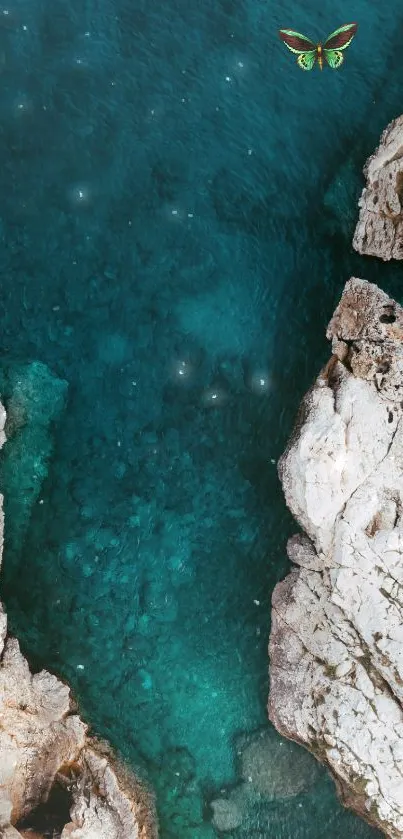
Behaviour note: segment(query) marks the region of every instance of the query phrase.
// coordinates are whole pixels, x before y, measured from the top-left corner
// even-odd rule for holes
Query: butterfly
[[[329,35],[324,44],[320,43],[316,44],[303,35],[292,30],[286,29],[279,30],[279,34],[281,39],[292,53],[297,54],[297,62],[300,68],[304,70],[312,70],[317,60],[321,71],[325,62],[333,69],[338,69],[344,61],[343,52],[350,44],[357,30],[358,26],[355,22],[341,26]]]

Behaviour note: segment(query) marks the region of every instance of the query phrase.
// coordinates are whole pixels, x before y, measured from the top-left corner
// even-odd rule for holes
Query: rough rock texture
[[[0,605],[0,839],[43,839],[44,835],[62,839],[155,839],[157,831],[152,797],[133,775],[118,763],[105,745],[88,737],[87,727],[78,716],[67,686],[46,671],[32,675],[15,639],[8,637],[6,616]],[[5,411],[0,404],[0,448],[4,443]],[[0,560],[3,540],[2,499],[0,495]],[[61,820],[64,808],[66,818]]]
[[[340,303],[328,327],[327,337],[332,340],[333,355],[302,403],[294,434],[278,466],[287,504],[306,534],[290,538],[288,555],[297,567],[273,590],[272,611],[269,717],[280,733],[306,746],[333,773],[341,800],[390,837],[403,837],[403,420],[403,309],[375,286],[353,277],[346,285]]]
[[[379,147],[366,163],[364,170],[367,182],[359,202],[360,214],[353,240],[353,246],[360,254],[376,256],[384,260],[403,259],[403,115],[392,121],[382,134]]]

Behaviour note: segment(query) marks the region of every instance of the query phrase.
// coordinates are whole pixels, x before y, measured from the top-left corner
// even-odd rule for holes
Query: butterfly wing
[[[297,62],[300,68],[306,71],[312,70],[317,58],[316,49],[314,51],[310,51],[300,54],[297,58]]]
[[[333,50],[325,49],[324,54],[325,58],[329,66],[333,69],[338,69],[344,61],[344,56],[342,50]]]
[[[297,62],[301,69],[306,70],[311,70],[315,64],[316,58],[316,45],[309,39],[305,36],[292,30],[284,29],[279,31],[280,37],[290,51],[298,55]]]
[[[324,58],[332,69],[336,69],[340,67],[343,62],[344,58],[342,51],[348,47],[356,33],[358,27],[356,23],[352,23],[341,26],[329,35],[323,46]]]
[[[316,51],[316,45],[309,39],[305,36],[292,30],[287,29],[283,29],[278,31],[281,39],[291,52],[298,54],[314,51]]]

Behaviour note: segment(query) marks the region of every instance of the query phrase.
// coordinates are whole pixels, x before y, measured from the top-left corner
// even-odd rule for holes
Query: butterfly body
[[[324,69],[323,68],[323,51],[321,43],[320,42],[317,46],[316,51],[317,55],[317,59],[320,70]]]
[[[321,71],[326,64],[333,69],[338,69],[343,62],[344,58],[343,52],[350,44],[357,30],[357,23],[351,23],[340,27],[329,35],[325,42],[316,44],[305,36],[293,30],[284,29],[279,31],[280,37],[290,51],[297,55],[297,62],[300,68],[308,71],[312,69],[317,63]]]

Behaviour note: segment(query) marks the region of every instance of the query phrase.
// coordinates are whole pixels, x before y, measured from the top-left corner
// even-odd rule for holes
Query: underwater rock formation
[[[38,500],[43,482],[48,473],[48,461],[53,450],[52,426],[59,418],[65,406],[68,387],[67,382],[54,375],[47,366],[35,361],[30,363],[10,362],[1,366],[0,373],[0,391],[3,403],[6,409],[6,419],[5,430],[8,443],[3,453],[0,472],[1,486],[7,488],[6,505],[6,513],[8,517],[7,538],[8,552],[20,550],[28,528],[33,507]]]
[[[272,599],[272,624],[270,640],[270,680],[269,717],[280,733],[305,746],[332,772],[342,802],[393,839],[403,836],[403,571],[402,556],[403,534],[403,309],[374,285],[353,277],[348,282],[326,333],[334,353],[303,400],[292,438],[279,463],[279,473],[288,506],[305,533],[291,537],[286,550],[296,567],[275,588]]]
[[[390,123],[382,134],[378,148],[365,164],[364,171],[366,185],[359,201],[360,213],[353,240],[353,246],[360,254],[375,256],[386,261],[392,259],[403,259],[403,115]]]
[[[288,740],[279,737],[271,726],[260,730],[241,735],[237,738],[235,743],[238,766],[239,783],[226,790],[221,788],[222,797],[211,802],[213,816],[212,821],[215,828],[221,832],[225,832],[240,828],[247,833],[253,821],[253,815],[258,809],[269,820],[270,805],[275,801],[291,799],[313,787],[320,775],[317,764],[311,755]]]
[[[152,797],[134,776],[115,759],[108,747],[88,736],[88,728],[78,715],[68,687],[45,670],[32,675],[16,639],[7,636],[7,619],[0,603],[0,836],[6,839],[40,839],[50,835],[66,839],[155,839],[157,831]],[[0,405],[0,449],[5,441],[6,412]],[[0,497],[0,561],[3,542],[2,495]]]

